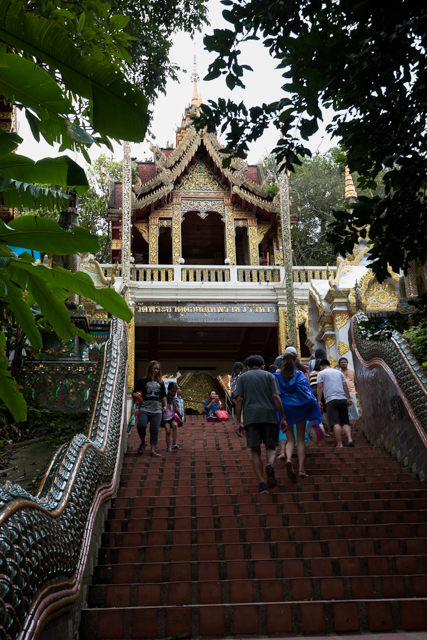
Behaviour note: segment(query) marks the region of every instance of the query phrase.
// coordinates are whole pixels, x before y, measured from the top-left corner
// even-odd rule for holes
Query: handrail
[[[93,528],[100,506],[112,496],[118,479],[122,428],[125,421],[126,402],[127,330],[125,323],[115,318],[111,322],[110,336],[104,350],[104,360],[98,371],[98,387],[92,398],[93,408],[88,427],[88,436],[77,434],[69,444],[60,448],[53,459],[36,496],[31,495],[18,485],[6,484],[0,487],[0,579],[3,598],[0,602],[0,634],[5,633],[5,638],[29,640],[38,636],[43,626],[54,617],[70,609],[79,596],[89,551]]]

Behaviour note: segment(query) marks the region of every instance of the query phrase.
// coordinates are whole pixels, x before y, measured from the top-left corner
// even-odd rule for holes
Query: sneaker
[[[267,463],[265,469],[267,477],[267,485],[269,489],[274,489],[277,485],[277,481],[275,473],[274,465],[271,463]]]
[[[179,449],[179,445],[177,443],[173,443],[172,449]]]
[[[165,452],[171,452],[171,448],[169,447],[168,446],[165,450]]]
[[[260,482],[259,485],[259,494],[266,494],[270,493],[268,491],[267,483],[265,482]]]

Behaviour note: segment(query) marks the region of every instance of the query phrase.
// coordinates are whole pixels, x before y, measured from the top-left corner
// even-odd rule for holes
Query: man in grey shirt
[[[248,371],[239,376],[235,393],[236,417],[238,424],[237,432],[240,438],[246,432],[247,447],[251,448],[253,467],[259,482],[259,493],[268,493],[268,488],[274,488],[277,484],[274,466],[279,433],[279,427],[276,409],[280,417],[280,427],[285,433],[287,426],[276,379],[272,374],[264,370],[264,359],[257,354],[248,359]],[[265,446],[267,458],[266,472],[267,482],[265,482],[261,450],[262,441]],[[243,410],[244,423],[241,422],[242,406]]]
[[[335,369],[331,369],[329,361],[326,358],[320,361],[320,371],[317,376],[317,392],[319,407],[323,411],[322,392],[325,398],[329,426],[333,428],[334,433],[337,443],[337,448],[343,448],[342,432],[346,435],[348,440],[348,447],[354,447],[351,434],[351,428],[349,423],[348,406],[352,406],[352,402],[345,377],[341,371]]]

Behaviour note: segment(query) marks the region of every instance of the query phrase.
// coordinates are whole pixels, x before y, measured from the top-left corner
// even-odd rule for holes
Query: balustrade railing
[[[328,280],[327,266],[308,266],[302,267],[296,266],[292,268],[293,276],[293,281],[296,283],[309,283],[313,279],[320,280],[318,279]],[[338,268],[335,267],[328,267],[334,276]]]
[[[131,267],[131,282],[143,282],[210,283],[234,283],[238,284],[245,283],[252,284],[256,283],[267,284],[278,283],[284,281],[284,268],[277,266],[246,266],[226,265],[222,266],[188,265],[148,265],[136,264]],[[308,284],[313,279],[328,279],[327,266],[294,266],[292,270],[293,283]],[[106,264],[101,266],[105,277],[110,277],[114,265]],[[330,272],[335,275],[337,267],[330,267]],[[119,269],[116,277],[121,277],[121,269]]]

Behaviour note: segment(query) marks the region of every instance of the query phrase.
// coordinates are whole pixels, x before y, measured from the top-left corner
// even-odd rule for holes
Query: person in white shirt
[[[352,405],[352,402],[345,377],[341,371],[335,369],[331,369],[329,361],[326,358],[320,361],[320,371],[317,376],[317,396],[320,409],[323,409],[322,392],[325,398],[329,425],[333,428],[334,435],[337,442],[337,448],[343,448],[342,432],[344,432],[348,440],[348,447],[354,447],[351,434],[351,428],[349,422],[348,407]]]

